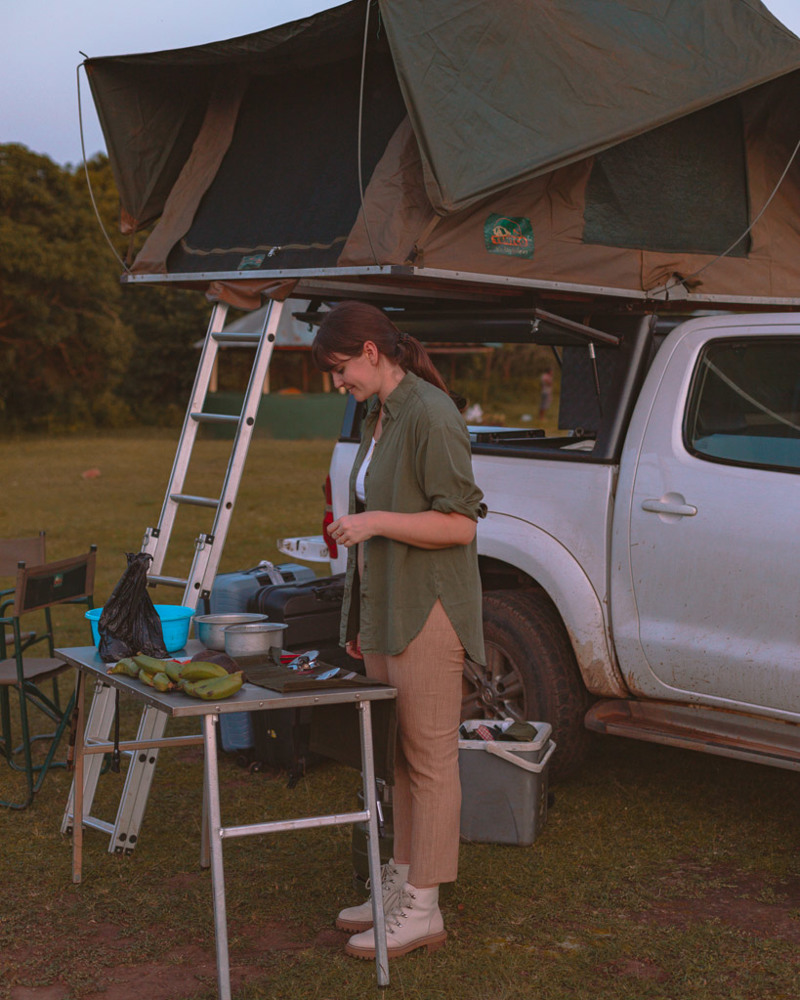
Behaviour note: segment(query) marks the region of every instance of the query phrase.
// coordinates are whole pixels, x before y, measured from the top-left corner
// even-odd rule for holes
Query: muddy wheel
[[[550,777],[556,781],[575,771],[586,757],[591,736],[582,723],[591,700],[579,674],[579,669],[563,623],[554,605],[542,590],[486,591],[483,601],[484,631],[487,665],[482,666],[468,660],[465,665],[463,688],[462,718],[509,718],[550,723],[557,747],[552,759]]]

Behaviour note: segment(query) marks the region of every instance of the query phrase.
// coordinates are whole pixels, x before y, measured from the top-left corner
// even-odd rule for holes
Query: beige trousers
[[[363,654],[367,675],[391,685],[398,690],[397,707],[398,735],[393,799],[394,861],[410,864],[408,880],[415,887],[424,888],[456,880],[458,863],[461,795],[458,762],[458,730],[460,718],[464,650],[441,604],[437,601],[419,635],[399,655]]]

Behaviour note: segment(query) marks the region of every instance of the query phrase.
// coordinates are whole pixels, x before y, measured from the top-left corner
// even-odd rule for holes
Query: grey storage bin
[[[462,793],[460,832],[463,841],[530,846],[542,830],[547,814],[548,780],[548,765],[556,744],[551,739],[551,725],[541,722],[531,722],[536,728],[536,738],[530,742],[459,739],[459,763]],[[470,732],[482,725],[489,727],[497,725],[498,719],[488,720],[468,720],[462,724]]]

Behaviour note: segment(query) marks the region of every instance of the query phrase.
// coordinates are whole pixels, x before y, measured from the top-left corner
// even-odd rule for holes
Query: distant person
[[[349,549],[341,637],[350,655],[363,659],[368,676],[396,687],[398,731],[393,801],[394,857],[383,867],[381,885],[371,889],[382,894],[390,959],[425,946],[430,952],[444,944],[446,934],[438,904],[439,884],[457,878],[461,797],[458,760],[458,736],[464,656],[484,663],[480,585],[475,538],[477,519],[486,512],[473,478],[469,435],[463,419],[420,342],[397,329],[380,309],[357,302],[342,302],[326,315],[313,342],[313,362],[361,402],[370,402],[351,476],[349,513],[335,520],[328,530],[335,541]],[[373,958],[376,953],[370,901],[341,911],[335,924],[341,929],[355,932],[344,948],[352,957]]]
[[[540,398],[539,417],[542,418],[547,414],[552,403],[553,383],[553,372],[551,368],[548,368],[540,374]]]

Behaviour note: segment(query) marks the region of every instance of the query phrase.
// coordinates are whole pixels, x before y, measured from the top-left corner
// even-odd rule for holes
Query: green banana
[[[192,682],[199,682],[205,680],[223,678],[228,676],[228,672],[224,667],[210,662],[202,661],[195,661],[184,664],[180,670],[180,679]]]
[[[132,658],[140,669],[151,675],[164,671],[166,661],[143,654],[138,654]]]
[[[173,686],[172,682],[167,674],[162,671],[151,676],[152,686],[158,691],[163,693],[169,691]]]
[[[168,660],[164,662],[164,671],[173,683],[177,684],[181,678],[181,670],[183,665],[173,660]]]
[[[154,687],[153,675],[149,674],[142,668],[139,672],[138,677],[140,681],[150,687]]]
[[[242,687],[244,674],[240,671],[235,673],[202,681],[192,682],[182,679],[179,686],[188,695],[205,700],[221,700],[232,696]]]

